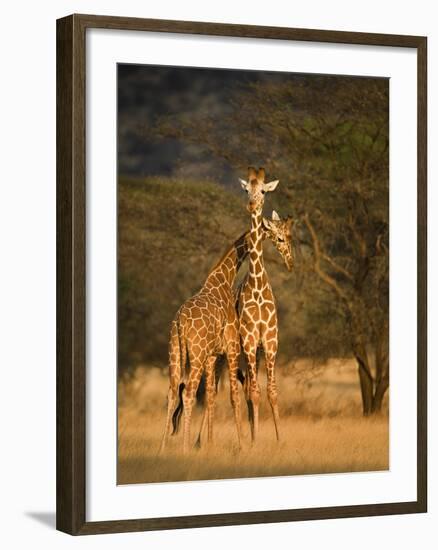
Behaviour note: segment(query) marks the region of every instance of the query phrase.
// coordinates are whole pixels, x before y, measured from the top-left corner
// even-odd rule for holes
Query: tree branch
[[[314,256],[314,269],[318,276],[336,292],[347,304],[349,303],[348,296],[335,279],[328,274],[321,266],[321,260],[324,256],[324,254],[321,250],[320,242],[313,225],[310,220],[308,213],[303,216],[303,220],[311,236],[312,240]]]
[[[337,263],[334,259],[327,255],[328,254],[322,253],[322,258],[329,263],[332,267],[334,269],[345,276],[347,278],[351,281],[354,281],[353,276],[349,273],[347,269]]]

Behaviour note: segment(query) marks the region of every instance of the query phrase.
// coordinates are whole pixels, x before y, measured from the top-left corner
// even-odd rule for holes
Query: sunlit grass
[[[236,431],[233,420],[226,377],[217,397],[215,420],[215,440],[212,446],[194,449],[186,456],[182,456],[182,434],[169,438],[168,447],[162,455],[157,455],[166,414],[167,376],[158,368],[138,368],[132,377],[123,379],[119,385],[119,414],[118,421],[119,435],[118,484],[134,483],[307,474],[385,470],[389,468],[389,432],[387,402],[381,415],[366,419],[361,416],[360,393],[353,361],[331,361],[324,366],[314,367],[309,361],[302,361],[279,370],[278,383],[280,391],[281,441],[277,443],[269,405],[264,390],[264,372],[262,367],[260,375],[263,390],[260,414],[260,431],[257,445],[251,446],[243,392],[241,398],[243,434],[243,449],[238,453]],[[202,410],[198,409],[193,416],[192,439],[193,444],[199,427]]]

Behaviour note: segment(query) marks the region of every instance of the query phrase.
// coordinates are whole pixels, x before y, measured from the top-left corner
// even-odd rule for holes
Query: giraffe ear
[[[247,190],[248,186],[248,183],[244,180],[240,178],[239,177],[239,181],[241,185],[241,187],[245,190]]]
[[[280,221],[280,217],[276,211],[274,209],[272,212],[272,220],[276,221]]]
[[[272,225],[273,225],[271,221],[267,218],[263,217],[262,220],[262,222],[264,229],[268,231],[272,229]]]
[[[279,180],[275,180],[268,183],[264,183],[263,186],[264,191],[267,192],[274,191],[276,188],[279,182]]]

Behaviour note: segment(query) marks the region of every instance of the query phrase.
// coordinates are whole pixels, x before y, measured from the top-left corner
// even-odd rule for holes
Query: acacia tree
[[[203,145],[210,153],[225,160],[238,170],[244,170],[247,164],[263,163],[274,176],[282,181],[277,196],[283,204],[286,198],[300,223],[298,231],[303,252],[300,270],[311,269],[331,294],[346,324],[349,347],[357,362],[364,415],[381,410],[382,401],[389,384],[388,327],[389,296],[388,287],[389,254],[388,215],[389,192],[388,175],[389,158],[388,81],[384,79],[314,76],[273,77],[272,80],[250,84],[235,94],[220,116],[189,113],[173,119],[162,118],[157,127],[158,134]]]

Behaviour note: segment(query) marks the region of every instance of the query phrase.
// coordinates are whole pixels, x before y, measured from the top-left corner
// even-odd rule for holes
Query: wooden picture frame
[[[427,512],[427,312],[426,235],[427,213],[427,41],[425,37],[255,26],[84,15],[71,15],[57,21],[57,529],[73,535],[231,525],[283,522],[316,519],[340,518]],[[418,331],[417,363],[418,373],[417,410],[417,500],[407,502],[283,510],[270,510],[253,512],[90,522],[86,521],[86,353],[86,213],[85,80],[86,68],[85,33],[91,28],[236,37],[414,48],[417,53],[418,119],[417,176],[418,210]]]

